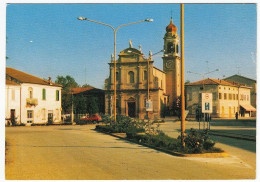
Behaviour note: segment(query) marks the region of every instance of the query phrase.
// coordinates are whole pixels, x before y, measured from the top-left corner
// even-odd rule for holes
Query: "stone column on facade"
[[[137,102],[137,112],[139,119],[141,117],[142,113],[142,94],[139,92],[137,96],[137,100],[136,98]]]
[[[123,79],[123,73],[122,68],[120,65],[119,71],[120,75],[119,73],[120,79],[119,78],[120,84],[119,82],[120,85],[120,89],[124,89],[124,83],[125,83]]]
[[[154,83],[153,70],[153,65],[151,62],[149,65],[149,89],[153,89],[154,87]]]
[[[111,79],[110,82],[111,84],[110,89],[113,90],[114,88],[114,68],[112,67],[110,67],[110,75]]]
[[[121,93],[120,96],[120,101],[121,111],[121,115],[126,115],[126,109],[125,104],[126,106],[125,101],[125,95]]]
[[[142,77],[141,70],[142,70],[140,65],[136,66],[138,67],[137,72],[137,77],[138,89],[142,89]]]

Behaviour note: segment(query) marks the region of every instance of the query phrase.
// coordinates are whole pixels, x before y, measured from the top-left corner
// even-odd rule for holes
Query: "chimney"
[[[49,85],[52,85],[51,77],[47,77],[49,78],[48,81]]]

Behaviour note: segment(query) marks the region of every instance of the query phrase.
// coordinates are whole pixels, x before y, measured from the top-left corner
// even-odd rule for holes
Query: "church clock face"
[[[172,60],[168,60],[166,63],[166,68],[172,68],[173,62]]]

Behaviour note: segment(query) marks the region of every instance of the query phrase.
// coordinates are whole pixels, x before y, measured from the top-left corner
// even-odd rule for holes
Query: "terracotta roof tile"
[[[12,68],[8,67],[6,69],[6,75],[10,76],[10,77],[15,79],[16,80],[17,80],[22,83],[29,83],[45,85],[49,85],[61,87],[61,85],[51,82],[51,83],[50,85],[48,80],[46,80],[42,79],[29,74]]]
[[[74,88],[72,89],[73,93],[73,94],[77,94],[82,92],[86,92],[84,91],[95,89],[94,87],[90,86],[88,87],[80,87]]]
[[[13,81],[9,80],[6,79],[6,85],[17,85],[18,87],[19,84]]]
[[[187,86],[192,85],[204,85],[202,84],[207,85],[221,85],[234,86],[238,86],[236,85],[231,83],[224,80],[215,79],[207,78],[208,79],[201,80],[199,81],[186,84]]]

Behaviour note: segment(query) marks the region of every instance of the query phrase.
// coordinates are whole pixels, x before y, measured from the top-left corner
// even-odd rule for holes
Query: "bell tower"
[[[177,33],[177,28],[173,23],[172,17],[170,23],[166,28],[166,32],[164,36],[164,46],[163,67],[163,71],[166,72],[166,93],[169,97],[169,105],[171,109],[173,104],[173,103],[176,99],[178,97],[181,95],[181,61],[179,51],[179,37]]]

